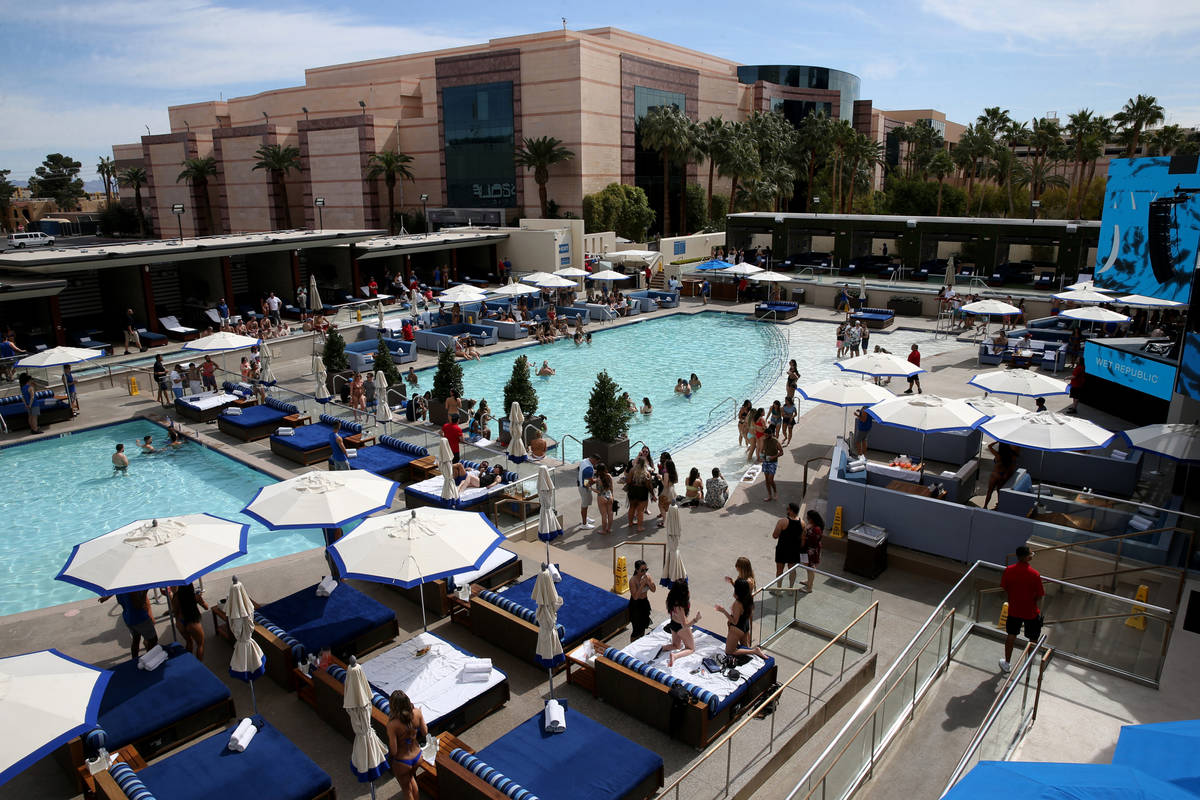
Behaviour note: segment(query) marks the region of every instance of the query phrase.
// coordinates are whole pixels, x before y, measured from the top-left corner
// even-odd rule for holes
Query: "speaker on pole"
[[[1165,283],[1173,276],[1174,270],[1172,243],[1173,208],[1180,201],[1176,197],[1156,199],[1149,204],[1147,232],[1149,259],[1156,279],[1161,283]]]

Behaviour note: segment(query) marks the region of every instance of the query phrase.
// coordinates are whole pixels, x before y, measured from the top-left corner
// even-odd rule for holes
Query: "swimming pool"
[[[741,315],[709,312],[688,315],[678,314],[611,328],[590,325],[594,344],[577,346],[570,340],[529,347],[462,363],[465,396],[486,399],[494,415],[507,417],[507,409],[503,409],[503,387],[511,377],[513,361],[526,354],[535,373],[545,359],[557,373],[550,377],[531,377],[539,402],[537,413],[546,415],[550,437],[560,441],[566,433],[582,441],[587,435],[584,420],[588,399],[597,375],[603,369],[639,404],[648,396],[654,410],[650,415],[635,414],[628,433],[631,442],[644,441],[656,455],[664,449],[673,452],[723,424],[744,397],[755,397],[773,383],[787,356],[785,339],[776,326],[753,322]],[[687,398],[674,392],[675,381],[694,372],[700,377],[703,387]],[[432,387],[433,368],[419,372],[422,392]],[[579,459],[579,445],[568,443],[567,459]]]
[[[158,444],[167,440],[163,428],[148,421],[132,421],[97,428],[0,450],[7,478],[0,500],[0,515],[10,521],[0,543],[0,614],[9,614],[94,597],[92,593],[54,579],[74,545],[117,528],[135,519],[205,512],[250,524],[248,554],[226,566],[252,563],[321,546],[320,530],[271,531],[239,513],[260,486],[276,482],[272,477],[193,441],[171,453],[141,455],[134,443],[150,433]],[[125,443],[131,466],[126,477],[114,477],[110,459],[117,442]]]

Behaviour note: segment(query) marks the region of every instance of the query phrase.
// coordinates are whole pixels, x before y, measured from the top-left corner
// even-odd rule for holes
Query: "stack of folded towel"
[[[490,659],[482,658],[473,658],[467,660],[464,664],[460,677],[460,682],[486,682],[490,679],[492,668],[492,663]]]
[[[241,415],[243,412],[241,408],[237,406],[230,406],[224,411],[228,415]]]
[[[551,699],[545,704],[544,719],[544,727],[547,732],[552,733],[562,733],[566,731],[565,718],[565,709],[557,700]]]
[[[280,427],[276,429],[276,435],[283,436],[293,436],[295,431],[293,427]]]
[[[155,645],[138,660],[138,668],[147,671],[152,671],[158,668],[164,662],[168,659],[168,655],[161,645]]]
[[[242,719],[231,735],[227,746],[230,751],[239,753],[245,750],[257,732],[257,728],[250,718],[248,717]]]
[[[859,456],[858,458],[848,461],[847,464],[846,471],[851,473],[864,471],[867,467],[867,460],[865,456]]]
[[[318,597],[327,597],[331,595],[333,591],[337,588],[338,582],[330,576],[324,576],[317,586],[316,593]]]

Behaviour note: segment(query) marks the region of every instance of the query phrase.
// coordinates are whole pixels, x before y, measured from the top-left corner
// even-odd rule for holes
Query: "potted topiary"
[[[373,362],[374,370],[383,374],[389,386],[403,390],[403,378],[395,364],[395,362],[381,332],[378,336],[378,345]]]
[[[445,349],[439,353],[437,369],[434,378],[429,409],[429,418],[432,423],[440,426],[448,421],[444,403],[451,395],[452,391],[456,391],[461,399],[463,393],[462,372],[461,366],[457,362],[453,349]]]
[[[621,387],[603,370],[597,376],[589,401],[584,423],[590,436],[582,441],[583,456],[595,455],[603,462],[610,465],[628,462],[630,449],[627,435],[631,414],[629,408],[621,399]]]
[[[538,407],[538,399],[530,377],[530,368],[527,356],[523,355],[515,359],[511,377],[504,387],[503,409],[502,413],[506,420],[513,402],[519,403],[523,416],[527,419],[534,415]]]
[[[326,334],[326,339],[322,354],[322,361],[326,369],[327,377],[326,382],[328,391],[333,393],[335,388],[335,380],[337,376],[349,377],[349,362],[345,352],[345,341],[336,328],[330,327]]]

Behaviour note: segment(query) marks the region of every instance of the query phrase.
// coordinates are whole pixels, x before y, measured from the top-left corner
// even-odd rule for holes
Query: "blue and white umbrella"
[[[102,698],[112,673],[71,658],[53,649],[0,658],[0,786],[5,783],[65,742],[95,726]]]
[[[254,710],[257,713],[253,682],[265,672],[265,657],[259,645],[253,640],[254,622],[254,606],[244,585],[234,575],[226,605],[226,613],[230,628],[235,640],[229,670],[230,675],[249,684]]]
[[[359,782],[371,783],[371,795],[375,796],[374,780],[388,773],[388,751],[375,732],[371,724],[372,690],[360,664],[355,657],[351,655],[346,672],[343,706],[349,717],[353,734],[351,757],[351,770]]]
[[[59,346],[28,355],[16,362],[16,367],[37,368],[49,368],[82,362],[103,356],[102,350]]]
[[[340,527],[354,520],[390,507],[399,488],[397,483],[364,470],[326,471],[314,470],[293,478],[262,487],[242,512],[273,530]]]
[[[547,543],[562,535],[563,530],[558,518],[555,489],[549,469],[545,466],[538,466],[538,498],[540,509],[539,517],[538,538]]]
[[[531,597],[537,606],[536,615],[538,626],[538,633],[535,651],[535,661],[548,669],[551,673],[551,692],[553,696],[552,669],[565,661],[557,620],[558,611],[563,602],[556,589],[553,576],[548,566],[544,566],[536,578]]]
[[[1027,397],[1062,395],[1068,394],[1069,387],[1066,381],[1053,378],[1044,374],[1023,369],[995,370],[976,374],[967,383],[992,394],[1008,394]]]

